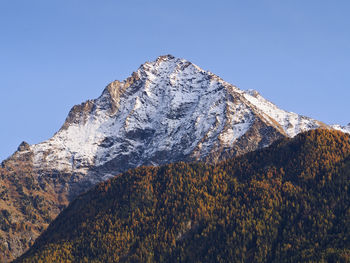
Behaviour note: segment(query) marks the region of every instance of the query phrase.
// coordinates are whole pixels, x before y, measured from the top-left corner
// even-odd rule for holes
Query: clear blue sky
[[[264,96],[282,108],[312,117],[327,123],[347,124],[350,120],[350,1],[310,0],[255,0],[228,1],[182,0],[173,1],[159,0],[136,0],[130,1],[102,0],[0,0],[0,94],[1,98],[0,161],[15,151],[20,142],[24,140],[32,144],[48,139],[59,129],[72,106],[99,96],[105,86],[115,79],[123,80],[146,61],[154,60],[157,56],[169,53],[189,60],[203,68],[209,70],[242,89],[256,89]]]

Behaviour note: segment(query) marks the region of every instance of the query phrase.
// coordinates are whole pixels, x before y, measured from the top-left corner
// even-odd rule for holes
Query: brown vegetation
[[[350,256],[350,137],[340,132],[323,130],[316,130],[301,134],[292,140],[287,139],[274,143],[271,147],[214,165],[177,163],[159,167],[143,167],[129,171],[97,186],[90,191],[80,196],[70,204],[38,239],[30,250],[15,262],[350,262]]]

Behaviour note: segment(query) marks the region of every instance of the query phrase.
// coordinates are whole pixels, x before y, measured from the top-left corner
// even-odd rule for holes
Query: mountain
[[[185,60],[168,55],[159,57],[156,61],[143,64],[131,77],[122,82],[116,81],[108,85],[98,99],[88,101],[72,108],[62,128],[50,139],[42,143],[30,146],[28,150],[33,153],[33,167],[40,173],[68,173],[77,176],[77,184],[69,183],[68,188],[73,196],[78,193],[77,187],[86,190],[85,184],[91,185],[104,180],[111,176],[110,172],[117,173],[143,165],[157,165],[179,161],[209,160],[214,163],[225,158],[226,155],[238,155],[270,145],[276,139],[288,136],[292,137],[301,132],[320,127],[326,127],[323,123],[297,114],[284,111],[265,99],[257,91],[243,91],[212,74]]]
[[[182,161],[205,161],[214,164],[225,159],[269,146],[273,142],[278,139],[292,137],[301,132],[321,127],[332,129],[326,125],[316,120],[283,110],[265,99],[256,91],[243,91],[228,83],[212,73],[204,70],[186,60],[167,55],[141,65],[139,69],[124,81],[114,81],[106,87],[99,98],[87,101],[73,107],[61,129],[51,139],[35,145],[21,144],[13,155],[2,163],[0,171],[0,206],[5,219],[0,224],[0,250],[9,258],[19,256],[74,197],[90,188],[94,185],[126,170],[145,165],[160,165]]]
[[[323,130],[314,130],[298,135],[292,139],[280,139],[269,147],[212,165],[201,163],[188,164],[183,162],[156,167],[143,167],[128,171],[100,184],[77,198],[51,223],[47,230],[37,240],[32,248],[15,262],[204,262],[350,262],[350,208],[350,136],[339,131]]]
[[[244,92],[214,75],[185,60],[168,55],[160,57],[154,62],[144,64],[126,80],[122,82],[116,81],[107,86],[99,98],[74,107],[60,130],[49,140],[30,147],[34,155],[34,167],[39,170],[52,170],[83,174],[82,180],[96,183],[109,177],[109,171],[119,172],[142,165],[156,165],[183,160],[202,160],[209,159],[215,161],[222,159],[227,151],[237,154],[242,154],[268,145],[276,139],[285,136],[293,137],[300,132],[325,125],[315,120],[281,110],[254,91]]]

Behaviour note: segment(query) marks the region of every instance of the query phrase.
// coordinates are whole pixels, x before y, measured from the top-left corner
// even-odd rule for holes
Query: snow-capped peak
[[[255,90],[243,91],[210,72],[202,69],[189,61],[168,55],[158,57],[155,61],[143,63],[129,78],[122,81],[117,80],[109,84],[98,98],[73,107],[61,129],[49,140],[31,146],[23,142],[8,160],[9,167],[19,169],[28,168],[30,181],[35,179],[46,194],[50,214],[55,216],[63,205],[93,185],[127,170],[143,165],[156,165],[181,161],[208,161],[212,163],[268,146],[277,139],[294,136],[298,133],[319,127],[329,127],[313,119],[283,110],[264,98]],[[350,133],[350,125],[343,127],[334,125],[334,128]],[[16,238],[11,241],[12,248],[24,243]],[[38,235],[38,228],[34,226],[29,239]],[[29,237],[26,232],[20,239],[24,240]],[[16,177],[26,173],[19,173]],[[22,211],[23,206],[17,208]]]
[[[257,91],[243,91],[223,80],[214,74],[199,67],[184,59],[177,58],[171,55],[159,56],[154,62],[146,62],[126,80],[113,82],[106,87],[99,98],[73,107],[61,129],[49,140],[30,147],[34,153],[34,163],[38,170],[51,169],[73,173],[91,174],[92,170],[100,169],[100,174],[91,176],[90,180],[98,181],[126,169],[148,164],[155,165],[178,161],[208,160],[213,161],[254,150],[269,145],[276,139],[285,136],[294,136],[300,132],[319,127],[323,124],[315,120],[279,109],[276,105],[263,98]]]

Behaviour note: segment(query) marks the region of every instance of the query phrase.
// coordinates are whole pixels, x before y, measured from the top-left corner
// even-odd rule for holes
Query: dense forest
[[[189,164],[183,163],[171,164],[159,167],[143,167],[128,171],[100,184],[77,198],[52,222],[48,228],[36,241],[31,249],[15,262],[350,262],[350,136],[337,131],[321,130],[314,130],[299,135],[292,139],[284,139],[276,142],[270,147],[213,165],[198,163]]]

